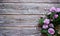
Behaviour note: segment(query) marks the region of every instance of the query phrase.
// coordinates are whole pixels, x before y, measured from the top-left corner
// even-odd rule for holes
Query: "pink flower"
[[[49,11],[52,12],[56,11],[56,9],[57,8],[53,7],[52,8],[51,7]]]
[[[45,24],[49,24],[50,22],[50,20],[49,19],[45,19],[44,22]]]
[[[55,13],[54,18],[58,18],[58,14],[56,14]]]
[[[60,12],[60,8],[57,8],[56,12]]]
[[[52,28],[49,28],[48,31],[48,33],[53,35],[55,32],[56,31]]]
[[[48,25],[43,25],[42,27],[43,29],[47,29],[48,27]]]
[[[54,25],[52,23],[48,25],[50,26],[48,27],[53,27],[54,29]]]

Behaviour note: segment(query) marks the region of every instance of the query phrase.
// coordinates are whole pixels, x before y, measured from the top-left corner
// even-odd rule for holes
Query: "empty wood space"
[[[0,0],[2,2],[60,2],[60,0]]]

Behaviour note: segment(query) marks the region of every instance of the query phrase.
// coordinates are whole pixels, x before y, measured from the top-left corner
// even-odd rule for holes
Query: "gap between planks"
[[[14,29],[22,29],[20,30],[28,29],[26,30],[31,29],[38,30],[37,27],[39,26],[3,26],[5,27],[0,27],[0,29],[12,30],[11,29],[13,30]],[[33,32],[33,34],[37,34],[41,32],[39,31],[37,32]]]
[[[46,15],[44,14],[0,14],[1,15]]]
[[[42,3],[53,4],[60,4],[60,2],[0,2],[1,3]]]
[[[35,28],[39,26],[37,26],[0,26],[0,28]]]

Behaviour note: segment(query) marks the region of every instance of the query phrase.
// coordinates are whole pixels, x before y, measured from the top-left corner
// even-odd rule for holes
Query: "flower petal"
[[[52,12],[56,11],[56,9],[57,8],[53,7],[52,8],[51,7],[49,11]]]
[[[58,14],[56,14],[55,13],[54,18],[58,18]]]
[[[43,29],[47,29],[48,27],[49,26],[44,24],[42,27]]]
[[[53,35],[55,32],[56,31],[52,28],[49,28],[48,31],[48,33]]]
[[[56,12],[60,12],[60,8],[57,8]]]
[[[49,19],[45,19],[44,22],[45,24],[49,24],[50,22],[50,20]]]

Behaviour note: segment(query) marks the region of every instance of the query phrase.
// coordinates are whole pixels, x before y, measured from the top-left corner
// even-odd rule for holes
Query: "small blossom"
[[[50,15],[52,13],[50,12],[46,15]]]
[[[50,22],[50,20],[49,19],[45,19],[44,22],[45,24],[49,24]]]
[[[54,18],[58,18],[58,14],[56,14],[55,13]]]
[[[54,29],[54,25],[52,23],[48,25],[50,26],[48,27],[53,27]]]
[[[51,7],[49,11],[52,12],[56,11],[56,9],[57,8],[53,7],[52,8]]]
[[[43,29],[47,29],[48,27],[49,26],[44,24],[42,27]]]
[[[60,12],[60,8],[57,8],[56,12]]]
[[[53,35],[55,32],[56,31],[52,28],[49,28],[48,31],[48,33]]]

